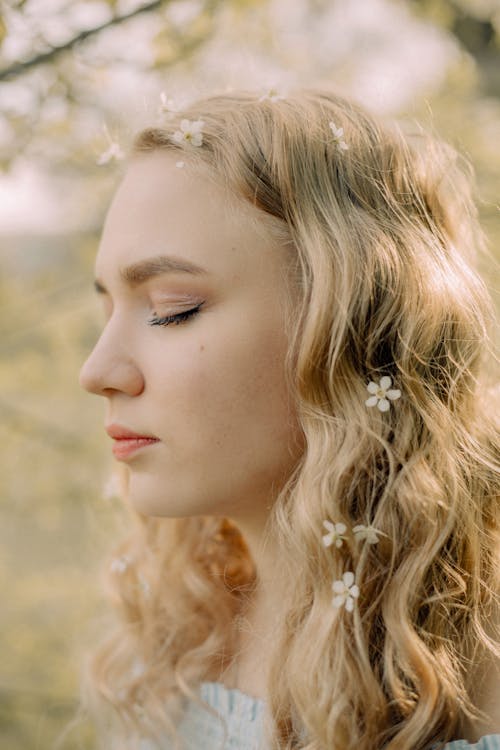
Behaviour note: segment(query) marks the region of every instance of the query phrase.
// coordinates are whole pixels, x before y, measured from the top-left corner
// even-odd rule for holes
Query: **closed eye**
[[[178,314],[161,317],[158,317],[155,315],[147,321],[152,326],[160,325],[161,326],[166,326],[173,323],[177,325],[196,315],[202,307],[203,303],[201,303],[196,307]]]

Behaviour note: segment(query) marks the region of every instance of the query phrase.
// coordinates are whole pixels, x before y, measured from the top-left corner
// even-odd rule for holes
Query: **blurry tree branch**
[[[0,80],[8,80],[24,73],[29,69],[51,61],[56,57],[63,52],[71,49],[76,45],[89,37],[94,35],[110,27],[115,26],[129,19],[142,13],[158,9],[164,2],[164,0],[156,0],[145,5],[137,8],[127,14],[113,17],[108,21],[94,28],[83,30],[71,39],[59,46],[54,47],[48,51],[37,54],[30,59],[24,62],[16,63],[0,71]]]
[[[411,0],[411,3],[419,14],[432,20],[440,9],[448,19],[446,26],[456,38],[462,47],[475,59],[482,74],[482,85],[485,92],[500,96],[500,49],[495,24],[495,8],[481,9],[476,6],[469,6],[456,0]]]

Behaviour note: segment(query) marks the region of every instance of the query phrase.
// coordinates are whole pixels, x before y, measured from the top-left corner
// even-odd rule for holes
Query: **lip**
[[[120,440],[125,439],[150,439],[159,440],[156,436],[146,433],[138,433],[129,429],[119,424],[114,423],[105,427],[105,430],[110,437],[114,439]]]
[[[135,432],[119,424],[112,424],[105,427],[105,432],[115,441],[112,449],[114,456],[118,459],[123,460],[140,450],[146,448],[159,442],[159,438],[153,435]]]

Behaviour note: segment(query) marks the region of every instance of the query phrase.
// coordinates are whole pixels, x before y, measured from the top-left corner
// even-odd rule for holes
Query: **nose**
[[[132,396],[140,395],[144,389],[144,380],[141,371],[123,344],[117,338],[116,331],[113,336],[112,328],[106,328],[89,356],[81,368],[79,376],[79,382],[82,388],[97,395],[109,396],[119,392]]]

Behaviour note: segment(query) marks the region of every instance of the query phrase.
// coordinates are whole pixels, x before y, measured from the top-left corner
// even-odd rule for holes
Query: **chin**
[[[207,509],[197,507],[196,503],[190,503],[172,488],[166,489],[170,484],[167,480],[160,482],[157,477],[136,473],[131,469],[128,488],[128,497],[129,505],[136,511],[145,516],[165,518],[182,518],[205,514]]]

